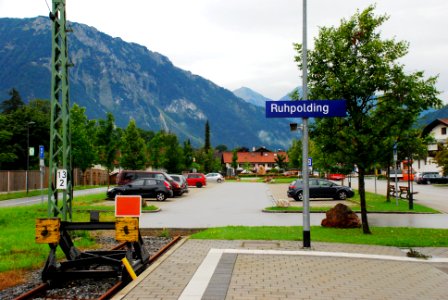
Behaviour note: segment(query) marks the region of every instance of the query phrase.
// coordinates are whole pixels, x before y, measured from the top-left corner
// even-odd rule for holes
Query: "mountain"
[[[448,118],[448,104],[440,109],[437,110],[431,109],[422,113],[417,122],[416,127],[420,128],[424,127],[432,122],[437,119],[444,119]]]
[[[298,87],[294,89],[290,92],[284,96],[279,100],[283,100],[282,101],[292,100],[291,95],[298,90],[300,98],[301,97],[303,96],[303,91],[301,86],[298,86]]]
[[[68,34],[69,57],[74,66],[69,71],[71,104],[76,103],[86,108],[87,116],[92,119],[104,118],[107,112],[113,112],[118,127],[126,127],[132,117],[140,128],[156,131],[163,130],[174,132],[181,142],[189,137],[194,146],[202,146],[204,137],[205,123],[209,120],[212,145],[224,144],[231,148],[239,146],[253,147],[262,146],[275,149],[288,147],[292,138],[289,132],[289,121],[282,119],[266,119],[264,109],[243,101],[228,90],[221,87],[206,79],[174,66],[167,57],[134,43],[128,43],[119,38],[114,38],[91,27],[77,23],[67,24],[74,31]],[[0,101],[10,98],[8,92],[13,88],[19,91],[25,102],[35,98],[50,99],[51,64],[51,21],[45,17],[26,19],[0,18]]]
[[[246,87],[242,87],[233,91],[233,94],[251,104],[261,107],[265,108],[265,102],[268,101],[272,101],[271,99],[267,98],[251,89]]]

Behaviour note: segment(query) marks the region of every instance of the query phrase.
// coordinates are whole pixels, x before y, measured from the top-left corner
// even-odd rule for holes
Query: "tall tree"
[[[205,140],[204,149],[207,153],[211,148],[210,135],[210,127],[209,122],[207,119],[205,126]]]
[[[234,175],[237,175],[238,161],[238,149],[234,149],[232,153],[232,160],[231,165],[234,170]]]
[[[330,154],[340,163],[358,166],[359,192],[360,196],[363,233],[371,233],[368,224],[364,179],[366,172],[385,151],[392,151],[392,145],[402,127],[409,128],[420,111],[435,105],[440,105],[441,101],[437,97],[438,92],[434,87],[436,76],[425,80],[421,71],[408,75],[404,74],[404,67],[397,61],[407,53],[408,47],[407,42],[397,42],[392,39],[382,40],[378,28],[389,18],[385,16],[375,16],[373,12],[375,7],[370,6],[362,12],[358,12],[348,20],[342,20],[338,28],[321,28],[314,44],[314,50],[308,52],[308,81],[311,99],[345,99],[347,103],[347,118],[329,118],[316,121],[314,139],[322,151]],[[296,48],[299,54],[302,52],[302,45],[297,44]],[[296,59],[302,69],[301,56],[297,55]]]
[[[190,139],[187,139],[183,144],[183,160],[184,168],[187,170],[191,170],[193,162],[194,153],[193,152],[193,148],[192,148]]]
[[[85,113],[86,109],[87,108],[74,104],[70,111],[71,133],[71,142],[73,162],[73,166],[79,168],[84,173],[86,169],[92,167],[97,159],[96,147],[94,147],[94,140],[91,136],[95,136],[95,121],[89,121]]]
[[[301,140],[293,140],[293,144],[292,145],[288,151],[289,163],[289,167],[297,169],[301,169],[302,167],[302,144]]]
[[[24,102],[23,102],[19,93],[16,89],[13,88],[8,94],[12,97],[6,100],[5,100],[1,103],[0,104],[0,108],[3,113],[8,114],[24,106]]]
[[[165,134],[164,138],[165,152],[165,162],[164,166],[168,173],[178,173],[181,171],[182,157],[182,149],[179,144],[176,134],[168,133],[170,134]]]
[[[146,148],[144,140],[141,138],[134,119],[131,119],[127,127],[124,132],[122,140],[121,155],[121,166],[126,169],[137,170],[144,169],[146,165]]]
[[[12,143],[13,133],[14,132],[9,131],[8,128],[8,120],[6,116],[1,114],[0,115],[0,143],[3,147],[0,147],[0,169],[2,169],[3,164],[6,163],[11,163],[15,161],[18,157]]]
[[[115,127],[115,122],[113,114],[109,112],[106,116],[106,120],[99,119],[96,137],[96,142],[98,154],[98,160],[100,164],[106,167],[108,174],[114,169],[117,153],[119,146],[120,139],[117,131]],[[110,183],[108,175],[108,186]]]
[[[155,169],[159,169],[163,167],[165,163],[164,150],[164,144],[163,137],[164,131],[159,131],[161,132],[156,133],[154,137],[150,140],[147,147],[150,167],[151,166]]]

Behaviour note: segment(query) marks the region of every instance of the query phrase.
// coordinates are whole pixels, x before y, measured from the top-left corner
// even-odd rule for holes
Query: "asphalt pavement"
[[[269,206],[273,206],[271,188],[274,184],[247,182],[226,182],[219,184],[210,184],[201,189],[191,188],[189,195],[170,199],[164,202],[149,202],[161,208],[161,212],[155,213],[143,214],[140,219],[140,228],[206,228],[232,225],[237,226],[303,226],[303,215],[299,213],[267,213],[262,210]],[[401,227],[434,228],[448,228],[448,214],[384,214],[368,213],[369,225],[374,226]],[[310,213],[310,225],[320,225],[325,213]]]

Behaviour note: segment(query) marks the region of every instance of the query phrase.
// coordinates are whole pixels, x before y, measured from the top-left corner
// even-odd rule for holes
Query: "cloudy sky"
[[[66,0],[68,20],[86,24],[115,37],[119,37],[128,42],[134,42],[167,56],[176,66],[209,79],[219,85],[232,90],[245,85],[272,99],[279,99],[301,83],[300,72],[293,61],[294,53],[292,43],[297,42],[302,43],[302,0],[129,0],[125,1],[107,0]],[[313,48],[313,40],[317,35],[320,26],[338,26],[342,18],[349,19],[358,9],[362,10],[371,4],[376,4],[376,14],[387,14],[391,17],[380,30],[385,38],[394,37],[398,40],[404,40],[410,43],[409,54],[401,61],[409,72],[423,70],[427,76],[439,75],[437,87],[442,93],[440,98],[448,104],[448,16],[448,0],[379,0],[375,1],[357,0],[308,0],[308,40],[309,48]],[[34,17],[40,15],[48,15],[47,3],[51,8],[51,0],[0,0],[0,17]]]

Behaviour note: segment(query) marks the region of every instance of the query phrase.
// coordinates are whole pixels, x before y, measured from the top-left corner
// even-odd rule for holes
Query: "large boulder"
[[[361,222],[358,216],[347,206],[343,204],[339,203],[333,208],[326,212],[326,218],[322,220],[321,225],[325,227],[344,228],[357,228],[361,227]]]

